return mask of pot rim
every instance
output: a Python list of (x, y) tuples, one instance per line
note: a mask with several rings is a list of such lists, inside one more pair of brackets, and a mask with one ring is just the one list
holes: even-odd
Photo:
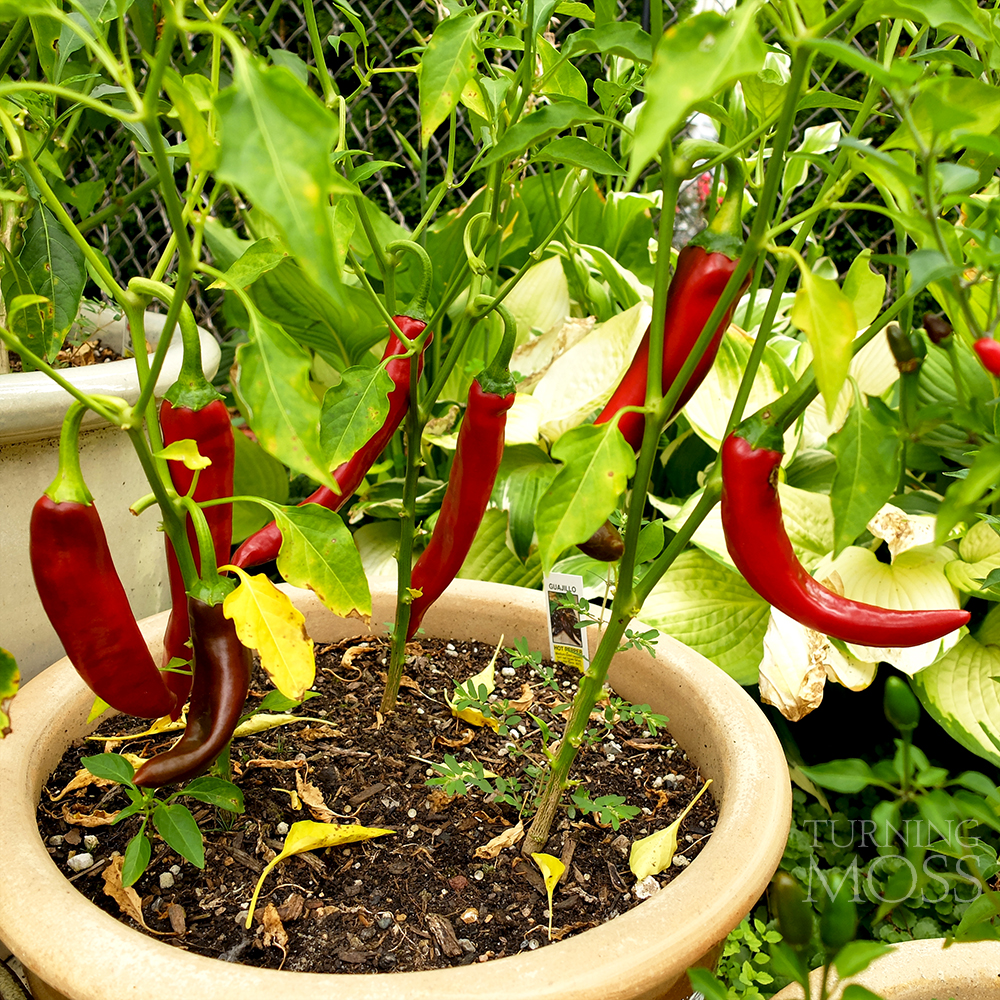
[[(155, 1000), (163, 994), (233, 996), (262, 991), (273, 1000), (291, 1000), (306, 994), (317, 1000), (351, 995), (359, 1000), (429, 1000), (451, 992), (484, 1000), (652, 998), (719, 941), (750, 911), (780, 860), (791, 819), (791, 789), (780, 743), (761, 711), (735, 681), (701, 656), (664, 635), (654, 662), (644, 650), (629, 650), (615, 658), (616, 682), (644, 691), (659, 680), (678, 704), (687, 699), (704, 714), (687, 723), (704, 736), (679, 742), (697, 763), (714, 754), (724, 756), (725, 784), (715, 776), (719, 819), (709, 843), (687, 869), (642, 905), (590, 931), (537, 950), (490, 961), (488, 972), (479, 964), (449, 969), (369, 975), (286, 972), (223, 964), (217, 959), (186, 953), (130, 929), (77, 893), (50, 857), (38, 834), (33, 814), (49, 763), (82, 728), (92, 697), (65, 658), (28, 683), (12, 705), (14, 733), (0, 744), (0, 842), (8, 846), (0, 856), (0, 935), (25, 966), (74, 1000), (102, 1000), (125, 993), (134, 1000)], [(489, 642), (489, 626), (471, 626), (470, 599), (509, 624), (513, 614), (544, 619), (544, 598), (541, 592), (459, 579), (424, 619), (426, 632), (463, 639), (463, 631), (476, 630), (478, 639)], [(306, 617), (313, 638), (324, 642), (322, 622), (337, 623), (310, 592), (287, 588)], [(373, 624), (390, 620), (395, 587), (373, 581)], [(168, 612), (163, 612), (140, 623), (156, 654)], [(66, 950), (65, 927), (85, 928), (80, 950)], [(127, 970), (143, 969), (140, 981), (129, 981)], [(671, 732), (685, 720), (671, 719)]]
[[(58, 437), (65, 412), (72, 400), (71, 395), (42, 372), (18, 372), (0, 375), (0, 445)], [(127, 358), (108, 363), (61, 370), (61, 374), (81, 390), (88, 393), (119, 396), (134, 405), (140, 394), (134, 359)], [(128, 336), (127, 324), (121, 310), (112, 308), (89, 310), (91, 320), (97, 328), (96, 340), (109, 342), (120, 354)], [(181, 366), (183, 348), (180, 337), (175, 335), (156, 386), (155, 395), (159, 399), (176, 379)], [(202, 350), (202, 366), (208, 379), (215, 376), (221, 357), (221, 349), (214, 336), (202, 327), (198, 327)], [(155, 347), (165, 322), (166, 314), (147, 311), (145, 315), (147, 341)], [(107, 422), (89, 411), (85, 416), (83, 426), (88, 428), (108, 426)]]

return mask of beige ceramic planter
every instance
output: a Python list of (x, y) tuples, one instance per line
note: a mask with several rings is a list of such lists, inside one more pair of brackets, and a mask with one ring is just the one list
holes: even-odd
[[(619, 694), (670, 716), (670, 730), (713, 784), (721, 814), (706, 849), (673, 882), (640, 906), (602, 926), (546, 948), (482, 965), (424, 972), (377, 975), (324, 975), (260, 970), (189, 954), (130, 930), (79, 895), (49, 857), (38, 834), (33, 815), (43, 782), (69, 742), (87, 733), (86, 717), (92, 698), (65, 659), (28, 684), (12, 705), (13, 735), (0, 744), (0, 936), (30, 972), (37, 1000), (164, 1000), (168, 998), (300, 1000), (439, 1000), (458, 997), (491, 1000), (646, 1000), (688, 996), (685, 971), (713, 949), (755, 904), (780, 860), (790, 823), (791, 794), (786, 765), (777, 739), (760, 710), (736, 683), (703, 657), (664, 636), (655, 659), (634, 649), (617, 656), (610, 678)], [(493, 584), (458, 580), (423, 620), (428, 634), (488, 642), (525, 636), (533, 649), (549, 645), (541, 593)], [(290, 590), (314, 639), (327, 642), (360, 633), (360, 623), (333, 617), (306, 591)], [(381, 579), (374, 588), (373, 624), (392, 619), (394, 586)], [(158, 647), (166, 618), (162, 613), (142, 623), (150, 645)]]
[[(60, 641), (48, 621), (36, 593), (28, 559), (28, 526), (32, 506), (54, 477), (57, 468), (58, 436), (71, 396), (41, 372), (0, 375), (0, 621), (0, 645), (13, 652), (25, 681), (65, 654)], [(127, 507), (150, 490), (127, 436), (90, 413), (85, 419), (80, 444), (82, 470), (98, 505), (115, 562), (136, 616), (145, 617), (165, 607), (168, 600), (164, 546), (153, 515), (135, 518)], [(83, 391), (119, 396), (134, 404), (139, 394), (134, 361), (124, 360), (67, 370), (62, 373)], [(128, 341), (127, 323), (110, 309), (87, 317), (97, 326), (100, 340), (120, 352)], [(183, 355), (179, 335), (171, 347), (156, 390), (157, 399), (176, 379)], [(203, 365), (210, 378), (219, 366), (220, 350), (213, 336), (201, 330)], [(157, 343), (165, 316), (146, 313), (146, 330), (149, 343)]]
[[(966, 942), (943, 948), (944, 939), (927, 939), (898, 944), (892, 952), (875, 961), (864, 972), (841, 983), (832, 973), (829, 1000), (840, 1000), (844, 988), (851, 984), (862, 985), (887, 1000), (994, 1000), (1000, 997), (1000, 941)], [(774, 1000), (802, 1000), (803, 990), (795, 984), (787, 987), (775, 996)], [(815, 970), (809, 978), (814, 997), (818, 996), (821, 983), (821, 970)]]

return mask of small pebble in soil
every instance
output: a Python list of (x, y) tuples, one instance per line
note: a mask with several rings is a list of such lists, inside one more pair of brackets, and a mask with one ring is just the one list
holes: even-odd
[(64, 837), (61, 835), (55, 835), (50, 837), (48, 841), (49, 845), (54, 847), (58, 847), (62, 845), (64, 841)]
[(473, 907), (470, 907), (463, 912), (460, 917), (461, 921), (466, 924), (473, 924), (478, 922), (479, 918), (479, 913), (477, 909)]
[(660, 890), (660, 885), (653, 875), (650, 875), (636, 883), (632, 890), (637, 898), (642, 900), (647, 899)]
[(100, 839), (95, 835), (85, 835), (83, 842), (85, 849), (89, 852), (93, 852), (97, 847)]
[(289, 830), (289, 825), (285, 822), (279, 822), (276, 827), (276, 833), (283, 836), (287, 834)]
[(169, 870), (172, 875), (177, 876), (181, 875), (181, 869), (180, 865), (176, 864), (171, 866)]
[(683, 855), (675, 855), (672, 861), (672, 864), (677, 867), (685, 867), (690, 863), (688, 859)]
[(173, 876), (169, 871), (159, 874), (159, 884), (161, 889), (168, 889), (174, 886), (175, 881)]
[(379, 914), (376, 920), (376, 926), (381, 930), (386, 930), (393, 924), (393, 915), (387, 911)]
[(68, 867), (74, 871), (83, 871), (90, 868), (94, 865), (94, 857), (89, 853), (81, 853), (69, 858), (67, 862)]

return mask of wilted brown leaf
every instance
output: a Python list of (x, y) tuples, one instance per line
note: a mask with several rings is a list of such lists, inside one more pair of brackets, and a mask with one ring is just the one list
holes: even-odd
[(97, 809), (90, 813), (80, 813), (71, 811), (68, 803), (64, 803), (62, 809), (63, 819), (70, 825), (92, 828), (113, 825), (118, 815), (118, 811), (111, 813)]
[(478, 847), (474, 853), (476, 858), (489, 859), (497, 857), (503, 849), (514, 845), (524, 836), (523, 823), (519, 820), (515, 826), (506, 829), (484, 845)]
[(102, 873), (105, 884), (104, 893), (116, 901), (120, 908), (122, 913), (134, 920), (151, 933), (161, 935), (165, 933), (154, 930), (147, 925), (143, 916), (140, 897), (135, 890), (122, 884), (122, 871), (124, 860), (123, 855), (116, 855), (110, 862)]

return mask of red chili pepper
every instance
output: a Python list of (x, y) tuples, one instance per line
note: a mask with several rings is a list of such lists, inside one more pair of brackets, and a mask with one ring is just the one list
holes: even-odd
[[(166, 393), (158, 414), (165, 446), (186, 439), (195, 440), (200, 455), (211, 460), (211, 465), (200, 471), (193, 498), (197, 503), (233, 495), (235, 447), (230, 415), (221, 397), (208, 382), (203, 374), (197, 328), (189, 311), (184, 310), (181, 320), (184, 348), (183, 365), (177, 381)], [(165, 633), (162, 667), (167, 668), (172, 658), (190, 660), (188, 642), (190, 637), (186, 589), (172, 543), (165, 538), (172, 607)], [(233, 511), (231, 503), (206, 508), (204, 512), (214, 543), (216, 566), (228, 563), (231, 552)], [(174, 670), (165, 674), (167, 684), (177, 699), (175, 710), (178, 717), (191, 686), (191, 674)], [(189, 494), (195, 473), (180, 460), (171, 460), (168, 466), (174, 489), (182, 496)], [(200, 553), (193, 526), (188, 518), (187, 532), (196, 567), (201, 572)]]
[[(383, 425), (353, 457), (333, 471), (333, 477), (342, 491), (338, 494), (323, 485), (299, 504), (315, 503), (334, 511), (339, 510), (356, 491), (368, 471), (385, 448), (403, 420), (409, 405), (410, 381), (410, 358), (399, 360), (390, 360), (386, 369), (394, 385), (388, 396), (389, 410)], [(243, 542), (231, 559), (232, 564), (243, 569), (276, 559), (280, 550), (282, 538), (276, 523), (272, 521)], [(412, 340), (422, 334), (426, 324), (419, 320), (404, 316), (395, 316), (394, 321), (405, 336)], [(406, 348), (395, 334), (391, 334), (382, 357), (383, 361), (405, 352)], [(418, 379), (423, 369), (423, 352), (418, 359)], [(432, 334), (427, 339), (424, 347), (431, 342)]]
[[(766, 601), (806, 627), (844, 641), (868, 646), (909, 647), (935, 640), (968, 623), (971, 614), (957, 609), (917, 611), (905, 611), (880, 608), (838, 596), (817, 582), (797, 560), (783, 524), (776, 483), (782, 455), (780, 433), (771, 427), (759, 434), (745, 424), (727, 437), (722, 448), (722, 522), (730, 555), (747, 582)], [(774, 447), (759, 446), (742, 435), (747, 434)]]
[(57, 477), (34, 506), (30, 523), (30, 560), (41, 603), (76, 670), (95, 694), (117, 710), (141, 717), (160, 717), (174, 709), (174, 698), (154, 662), (136, 622), (112, 558), (100, 517), (80, 473), (77, 447), (80, 422), (86, 408), (75, 402), (67, 415), (60, 441), (60, 462)]
[(508, 369), (516, 334), (516, 325), (505, 318), (505, 333), (503, 342), (490, 366), (475, 379), (470, 388), (467, 406), (459, 432), (455, 454), (444, 498), (428, 545), (413, 567), (410, 587), (422, 592), (412, 600), (406, 641), (415, 634), (427, 610), (441, 595), (458, 573), (470, 550), (491, 496), (502, 457), (507, 413), (515, 401), (514, 383)]
[(252, 652), (239, 641), (233, 622), (225, 617), (222, 604), (210, 605), (195, 598), (188, 598), (188, 607), (193, 653), (194, 677), (185, 731), (174, 746), (143, 764), (135, 774), (135, 783), (141, 787), (157, 787), (187, 781), (206, 772), (228, 744), (239, 720), (248, 692), (252, 660)]
[[(679, 253), (675, 270), (668, 289), (663, 331), (663, 359), (661, 389), (665, 394), (672, 386), (700, 337), (732, 274), (736, 271), (742, 251), (741, 216), (743, 194), (742, 169), (734, 163), (726, 198), (711, 225), (687, 244)], [(596, 424), (610, 422), (626, 407), (641, 407), (645, 404), (651, 332), (648, 328), (631, 363), (609, 401), (595, 420)], [(749, 275), (729, 309), (725, 312), (690, 377), (682, 390), (668, 419), (672, 419), (690, 399), (711, 368), (739, 297), (749, 284)], [(640, 448), (645, 426), (645, 415), (637, 410), (620, 415), (618, 426), (627, 441), (636, 451)]]
[(991, 375), (1000, 377), (1000, 343), (989, 336), (975, 340), (973, 346), (983, 366)]

